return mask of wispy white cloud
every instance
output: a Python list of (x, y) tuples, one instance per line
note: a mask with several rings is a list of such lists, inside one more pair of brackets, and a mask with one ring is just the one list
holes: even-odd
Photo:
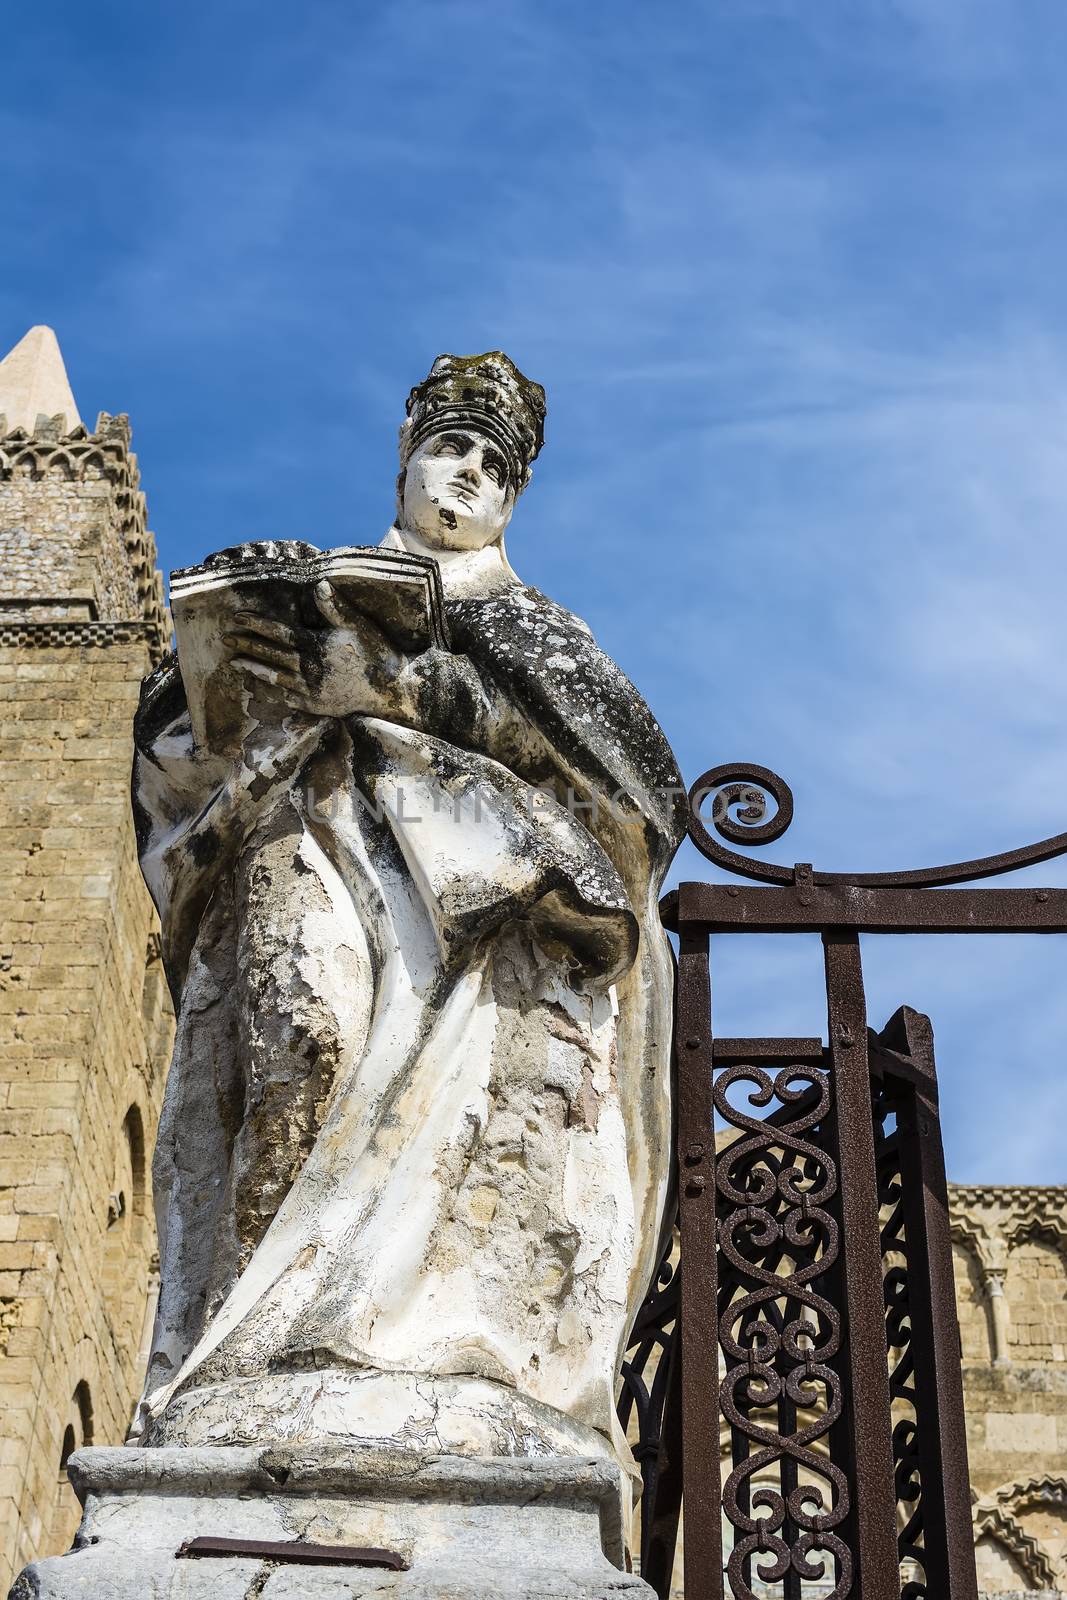
[[(524, 575), (583, 613), (653, 702), (690, 774), (734, 755), (769, 762), (794, 782), (799, 815), (777, 852), (835, 867), (909, 865), (1005, 847), (1066, 826), (1065, 672), (1058, 617), (1067, 577), (1062, 528), (1067, 492), (1067, 232), (1059, 65), (1067, 42), (1067, 14), (1050, 0), (1017, 7), (987, 0), (721, 0), (666, 28), (656, 7), (491, 0), (423, 0), (372, 8), (315, 0), (298, 16), (220, 0), (210, 18), (146, 19), (115, 42), (66, 47), (46, 14), (24, 20), (26, 62), (47, 56), (59, 114), (15, 63), (0, 133), (42, 157), (7, 176), (5, 321), (59, 321), (77, 382), (133, 412), (163, 556), (174, 564), (239, 535), (297, 532), (318, 540), (375, 538), (390, 509), (396, 426), (405, 390), (439, 349), (504, 346), (550, 389), (549, 445), (513, 527), (514, 561)], [(1063, 1102), (1061, 946), (880, 943), (869, 949), (872, 1018), (905, 1000), (934, 1010), (956, 1176), (1062, 1178), (1050, 1129)], [(819, 952), (760, 943), (723, 954), (718, 992), (730, 1033), (819, 1026)], [(106, 167), (86, 127), (123, 129), (123, 148)], [(51, 193), (38, 181), (41, 162), (67, 175)]]

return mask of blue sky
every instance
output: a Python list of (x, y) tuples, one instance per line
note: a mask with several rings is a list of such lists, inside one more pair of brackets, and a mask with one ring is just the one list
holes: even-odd
[[(584, 616), (653, 704), (690, 779), (714, 762), (749, 758), (778, 769), (795, 788), (798, 820), (772, 854), (835, 869), (907, 867), (986, 853), (1067, 829), (1063, 614), (1067, 588), (1067, 107), (1062, 90), (1067, 14), (1059, 0), (719, 0), (668, 7), (628, 0), (306, 0), (301, 8), (228, 0), (196, 7), (61, 3), (6, 29), (0, 134), (7, 159), (0, 219), (0, 345), (7, 349), (34, 322), (56, 326), (82, 413), (129, 411), (164, 567), (176, 566), (241, 537), (302, 536), (321, 544), (377, 540), (389, 520), (402, 399), (438, 352), (504, 347), (549, 393), (548, 445), (510, 532), (511, 560), (523, 576)], [(902, 1000), (930, 1012), (936, 1026), (950, 1176), (970, 1182), (1062, 1182), (1067, 940), (866, 940), (869, 1006), (879, 1025)], [(817, 942), (727, 941), (715, 954), (717, 1026), (725, 1033), (816, 1032), (823, 1026)]]

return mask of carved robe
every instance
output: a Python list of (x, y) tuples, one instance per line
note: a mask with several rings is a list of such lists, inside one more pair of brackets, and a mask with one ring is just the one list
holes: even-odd
[(178, 662), (149, 679), (138, 718), (134, 788), (143, 868), (157, 905), (179, 1020), (155, 1163), (163, 1285), (139, 1436), (148, 1444), (344, 1439), (475, 1453), (626, 1452), (614, 1419), (614, 1388), (622, 1345), (653, 1268), (665, 1200), (669, 1136), (670, 956), (655, 910), (661, 881), (685, 826), (680, 778), (663, 735), (640, 697), (576, 617), (516, 580), (494, 593), (449, 601), (452, 658), (426, 661), (417, 727), (361, 715), (323, 721), (320, 741), (294, 777), (221, 764), (194, 751)]

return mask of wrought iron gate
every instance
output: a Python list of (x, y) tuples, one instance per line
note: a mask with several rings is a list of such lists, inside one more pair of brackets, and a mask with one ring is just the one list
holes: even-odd
[[(683, 1504), (685, 1600), (976, 1600), (961, 1368), (932, 1034), (929, 1019), (905, 1007), (876, 1035), (867, 1025), (859, 940), (862, 933), (1067, 932), (1067, 889), (950, 888), (1067, 854), (1067, 834), (996, 857), (898, 874), (826, 873), (758, 861), (720, 844), (705, 826), (700, 806), (713, 796), (712, 826), (727, 841), (765, 844), (783, 835), (793, 816), (789, 787), (767, 768), (733, 766), (709, 770), (690, 792), (690, 837), (705, 856), (730, 872), (766, 885), (685, 882), (660, 905), (665, 925), (679, 935), (674, 1054), (676, 1074), (675, 1229), (628, 1345), (619, 1408), (643, 1472), (641, 1573), (666, 1600)], [(824, 949), (828, 1039), (715, 1039), (712, 1026), (710, 944), (714, 933), (819, 933)]]

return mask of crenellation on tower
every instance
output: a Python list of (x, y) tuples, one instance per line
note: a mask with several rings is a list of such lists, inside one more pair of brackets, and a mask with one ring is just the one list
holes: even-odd
[(22, 622), (143, 622), (156, 659), (165, 651), (169, 629), (154, 539), (148, 526), (136, 455), (130, 448), (129, 417), (102, 412), (92, 435), (80, 423), (70, 431), (62, 431), (63, 417), (39, 417), (32, 433), (22, 426), (6, 431), (6, 418), (0, 414), (0, 627)]

